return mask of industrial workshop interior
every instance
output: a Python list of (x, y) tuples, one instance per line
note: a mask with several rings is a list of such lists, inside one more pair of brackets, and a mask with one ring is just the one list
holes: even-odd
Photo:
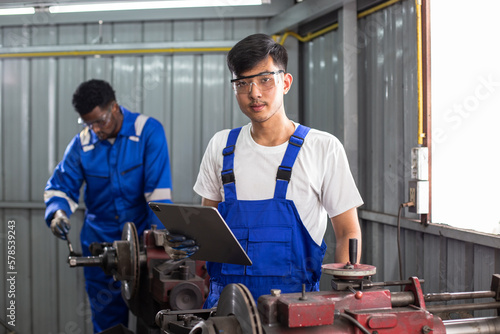
[[(497, 36), (499, 4), (490, 0), (247, 0), (178, 1), (0, 0), (0, 262), (2, 277), (0, 296), (0, 334), (46, 334), (131, 333), (144, 334), (219, 333), (372, 333), (500, 333), (500, 232), (498, 155), (500, 114), (500, 49)], [(250, 92), (263, 90), (266, 83), (246, 82), (227, 69), (227, 54), (239, 41), (253, 34), (266, 34), (289, 52), (286, 73), (260, 72), (275, 78), (293, 76), (293, 84), (283, 99), (287, 117), (293, 122), (334, 135), (344, 148), (351, 174), (364, 204), (356, 207), (362, 239), (349, 239), (348, 262), (335, 262), (337, 238), (326, 211), (325, 254), (321, 267), (319, 291), (300, 289), (291, 293), (273, 288), (255, 300), (241, 281), (226, 285), (215, 307), (203, 308), (210, 286), (207, 263), (236, 263), (249, 258), (246, 268), (255, 260), (240, 244), (216, 209), (201, 208), (202, 197), (193, 190), (208, 143), (218, 131), (246, 126), (250, 122), (239, 106), (240, 96), (231, 79), (243, 80)], [(149, 203), (149, 208), (171, 231), (154, 226), (140, 232), (132, 221), (123, 225), (122, 237), (110, 243), (95, 243), (90, 256), (79, 241), (88, 206), (84, 200), (84, 186), (70, 218), (71, 229), (57, 239), (46, 218), (44, 191), (73, 137), (107, 123), (110, 118), (79, 122), (71, 99), (80, 83), (93, 79), (108, 81), (117, 95), (109, 110), (120, 114), (120, 107), (158, 120), (164, 128), (170, 161), (172, 203), (163, 206)], [(92, 311), (83, 271), (90, 269), (113, 276), (115, 290), (128, 309), (128, 322), (97, 331), (92, 322), (101, 310)], [(193, 256), (175, 261), (166, 248), (174, 225), (206, 241)], [(103, 289), (93, 296), (104, 308), (110, 295)], [(192, 225), (185, 215), (197, 216)]]

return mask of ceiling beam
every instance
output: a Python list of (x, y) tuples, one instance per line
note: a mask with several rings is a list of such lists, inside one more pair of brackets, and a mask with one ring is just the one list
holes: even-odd
[(129, 55), (136, 54), (146, 55), (157, 54), (173, 54), (177, 53), (190, 54), (217, 53), (223, 53), (228, 52), (237, 41), (194, 41), (186, 42), (181, 42), (136, 43), (120, 44), (96, 44), (74, 45), (58, 45), (1, 48), (0, 59), (9, 58), (29, 58), (52, 57), (76, 57), (99, 56)]
[(299, 25), (313, 20), (328, 13), (343, 7), (345, 0), (310, 0), (298, 3), (270, 19), (266, 27), (266, 32), (271, 35), (282, 33), (288, 30), (293, 30)]

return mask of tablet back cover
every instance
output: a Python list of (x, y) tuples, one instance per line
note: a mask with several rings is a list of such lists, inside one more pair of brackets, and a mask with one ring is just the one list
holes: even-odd
[(170, 233), (175, 234), (182, 234), (187, 238), (195, 240), (200, 249), (189, 258), (196, 260), (245, 265), (251, 265), (252, 263), (250, 259), (237, 240), (218, 211), (214, 207), (191, 205), (184, 205), (150, 202), (149, 206)]

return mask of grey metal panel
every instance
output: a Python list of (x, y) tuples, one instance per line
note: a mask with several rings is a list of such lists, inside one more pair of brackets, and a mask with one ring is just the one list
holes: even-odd
[[(421, 259), (419, 254), (423, 254), (423, 234), (412, 231), (403, 230), (401, 233), (402, 262), (402, 271), (403, 275), (402, 279), (406, 279), (410, 277), (423, 277), (423, 268)], [(403, 246), (405, 251), (403, 253)]]
[[(446, 285), (449, 291), (472, 291), (473, 287), (473, 282), (472, 261), (473, 259), (472, 246), (473, 245), (456, 240), (447, 240), (447, 256), (446, 269), (447, 273), (446, 278)], [(465, 303), (465, 300), (459, 300), (457, 301), (452, 301), (446, 303), (448, 304), (460, 304)]]
[[(121, 105), (134, 112), (141, 112), (143, 94), (142, 77), (142, 58), (134, 56), (125, 56), (121, 57), (114, 57), (113, 62), (113, 76), (112, 85), (115, 90), (117, 99)], [(130, 24), (118, 23), (113, 25), (113, 42), (120, 43), (140, 42), (142, 38), (142, 25), (139, 23)]]
[(441, 251), (444, 238), (436, 236), (430, 235), (425, 235), (423, 251), (419, 254), (422, 260), (424, 270), (422, 278), (426, 279), (423, 288), (426, 293), (437, 292), (443, 292), (440, 290), (441, 272), (441, 267), (440, 267), (442, 256)]
[(287, 95), (285, 95), (284, 103), (287, 116), (292, 120), (297, 122), (301, 121), (299, 118), (299, 100), (302, 94), (300, 92), (299, 86), (299, 82), (301, 82), (300, 63), (299, 56), (298, 58), (299, 50), (300, 42), (293, 38), (286, 40), (284, 46), (286, 47), (287, 51), (290, 56), (288, 62), (287, 72), (291, 73), (293, 77), (292, 85)]
[(84, 60), (76, 58), (74, 59), (61, 59), (58, 61), (57, 78), (57, 108), (55, 118), (56, 126), (57, 142), (49, 144), (56, 146), (56, 160), (59, 161), (62, 157), (67, 145), (74, 136), (82, 130), (81, 126), (77, 122), (78, 116), (72, 105), (72, 95), (77, 87), (84, 79)]
[(49, 113), (54, 113), (55, 109), (55, 63), (54, 59), (38, 59), (31, 62), (30, 98), (32, 111), (31, 116), (30, 159), (29, 167), (31, 180), (30, 185), (30, 194), (29, 199), (32, 201), (41, 201), (41, 196), (47, 180), (53, 167), (49, 165), (50, 157), (53, 153), (49, 154), (50, 141), (49, 137), (54, 134), (49, 132), (51, 129), (49, 125), (50, 120)]
[(361, 148), (361, 188), (368, 209), (384, 212), (397, 212), (399, 204), (407, 200), (407, 181), (410, 175), (408, 166), (410, 148), (416, 145), (416, 133), (412, 136), (410, 126), (414, 124), (417, 115), (416, 90), (406, 89), (405, 85), (415, 79), (416, 71), (416, 61), (414, 49), (406, 44), (407, 36), (413, 35), (415, 17), (409, 15), (403, 19), (403, 8), (413, 5), (407, 1), (402, 4), (396, 4), (360, 20), (359, 57), (360, 69), (360, 128), (365, 130), (360, 132)]
[(11, 269), (6, 266), (4, 270), (11, 272), (15, 272), (15, 296), (10, 300), (14, 300), (16, 308), (15, 315), (15, 325), (14, 329), (19, 333), (32, 333), (32, 323), (23, 321), (23, 314), (27, 316), (31, 305), (31, 294), (34, 293), (31, 286), (31, 272), (30, 268), (31, 262), (30, 252), (31, 248), (30, 243), (31, 239), (29, 220), (29, 211), (22, 209), (5, 209), (2, 222), (15, 221), (15, 243), (16, 247), (15, 258), (15, 268)]
[(397, 230), (392, 227), (384, 226), (383, 229), (383, 262), (381, 267), (377, 266), (377, 269), (381, 269), (383, 277), (383, 280), (390, 280), (390, 277), (399, 278), (399, 268), (397, 252)]
[(342, 122), (344, 130), (341, 136), (347, 156), (350, 162), (350, 167), (354, 180), (358, 181), (358, 157), (357, 153), (358, 143), (358, 78), (357, 49), (351, 46), (356, 44), (358, 35), (357, 22), (357, 4), (355, 0), (344, 1), (344, 5), (339, 15), (339, 30), (342, 37), (342, 42), (343, 46), (340, 53), (342, 66), (343, 98), (342, 103), (343, 105)]
[(85, 44), (85, 25), (67, 25), (69, 26), (60, 27), (58, 34), (58, 43), (66, 45), (77, 44)]
[(305, 125), (334, 134), (335, 124), (334, 119), (336, 114), (335, 110), (342, 110), (340, 104), (336, 99), (337, 95), (334, 93), (335, 87), (340, 87), (334, 85), (333, 81), (338, 75), (338, 65), (336, 52), (334, 50), (334, 45), (337, 45), (333, 39), (337, 32), (333, 32), (307, 43), (307, 51), (305, 56), (308, 61), (304, 67), (305, 71), (303, 87), (306, 89), (307, 93), (305, 97), (304, 119)]
[[(393, 18), (387, 24), (382, 27), (384, 36), (384, 65), (384, 70), (383, 79), (386, 92), (384, 98), (384, 105), (383, 116), (385, 121), (384, 128), (384, 169), (384, 203), (383, 212), (390, 212), (399, 207), (400, 203), (405, 202), (406, 194), (401, 194), (399, 185), (406, 180), (404, 176), (399, 174), (400, 161), (404, 162), (405, 152), (402, 148), (402, 140), (394, 140), (402, 137), (402, 129), (401, 115), (402, 85), (400, 77), (405, 73), (401, 70), (401, 40), (402, 32), (400, 28), (398, 30)], [(377, 15), (383, 15), (390, 18), (390, 13), (376, 13), (373, 18), (377, 19)]]
[[(199, 57), (195, 55), (173, 55), (172, 82), (173, 102), (172, 133), (173, 137), (171, 142), (172, 148), (171, 155), (172, 163), (173, 186), (174, 192), (173, 197), (175, 202), (193, 202), (192, 182), (193, 176), (197, 171), (197, 167), (193, 166), (192, 162), (194, 159), (194, 148), (199, 141), (199, 123), (195, 122), (199, 112), (197, 100), (200, 98), (200, 91), (197, 82), (201, 74), (198, 70)], [(199, 26), (195, 25), (191, 22), (181, 22), (174, 22), (174, 40), (195, 40), (200, 33)]]
[(170, 41), (171, 39), (172, 22), (144, 22), (143, 26), (143, 30), (144, 34), (143, 39), (144, 42), (157, 42)]
[(28, 122), (30, 109), (29, 102), (29, 64), (27, 60), (11, 60), (5, 62), (4, 75), (3, 79), (5, 83), (3, 89), (3, 93), (10, 98), (3, 100), (3, 108), (5, 111), (3, 118), (4, 126), (1, 134), (3, 137), (4, 170), (5, 175), (16, 176), (4, 178), (4, 199), (7, 201), (21, 201), (29, 198), (29, 135), (30, 131)]
[[(498, 273), (495, 270), (495, 256), (498, 251), (481, 245), (474, 245), (473, 254), (474, 255), (472, 268), (469, 267), (470, 271), (474, 273), (472, 285), (476, 291), (483, 291), (490, 290), (491, 285), (492, 275)], [(494, 312), (491, 310), (485, 310), (483, 311), (475, 311), (474, 315), (478, 317), (494, 316)], [(475, 302), (486, 302), (486, 299), (476, 299)]]
[(109, 82), (112, 82), (113, 63), (112, 65), (113, 59), (110, 57), (94, 57), (90, 58), (85, 58), (85, 76), (84, 80), (97, 79), (105, 80)]
[(30, 41), (31, 45), (35, 46), (48, 45), (53, 45), (57, 43), (58, 34), (57, 33), (58, 31), (56, 26), (31, 26), (30, 29)]
[(2, 29), (3, 35), (3, 42), (2, 47), (18, 47), (27, 46), (30, 44), (29, 33), (29, 29), (25, 27), (11, 27)]
[(142, 41), (143, 23), (115, 23), (113, 26), (113, 43), (121, 43), (138, 42)]
[(174, 195), (175, 202), (190, 202), (193, 200), (192, 196), (193, 175), (198, 172), (191, 162), (195, 159), (193, 149), (198, 141), (199, 133), (199, 124), (195, 123), (196, 114), (199, 112), (196, 108), (196, 99), (199, 98), (199, 93), (196, 89), (194, 78), (200, 74), (196, 72), (197, 66), (197, 60), (196, 56), (189, 56), (174, 56), (173, 63), (173, 73), (175, 80), (173, 84), (173, 96), (175, 96), (173, 103), (173, 110), (184, 110), (184, 112), (174, 112), (172, 120), (172, 132), (173, 136), (171, 158), (172, 156), (172, 168)]
[(133, 56), (128, 56), (124, 57), (113, 57), (113, 78), (111, 83), (116, 93), (116, 97), (119, 104), (133, 112), (142, 112), (142, 105), (144, 89), (142, 82), (143, 73), (142, 58)]
[[(152, 56), (143, 56), (143, 84), (144, 88), (143, 109), (144, 114), (151, 116), (157, 119), (163, 124), (167, 139), (168, 144), (170, 145), (171, 132), (170, 123), (172, 110), (171, 109), (171, 70), (172, 56)], [(143, 30), (143, 39), (147, 42), (163, 42), (172, 40), (172, 22), (145, 22)]]
[(165, 112), (165, 104), (169, 101), (166, 100), (165, 91), (166, 62), (169, 57), (161, 56), (144, 56), (142, 59), (143, 76), (142, 80), (142, 92), (141, 109), (145, 115), (151, 116), (159, 120), (162, 124), (166, 124), (163, 119)]
[[(50, 305), (52, 309), (57, 305), (58, 287), (58, 281), (54, 279), (58, 264), (55, 260), (57, 258), (56, 247), (57, 242), (47, 226), (44, 222), (44, 212), (41, 210), (32, 210), (30, 218), (32, 222), (30, 232), (35, 236), (31, 241), (30, 257), (36, 260), (31, 262), (32, 266), (31, 268), (32, 278), (30, 281), (30, 287), (33, 292), (32, 297), (32, 321), (31, 325), (35, 327), (29, 332), (54, 333), (58, 333), (57, 314), (56, 309), (53, 309), (53, 314), (47, 314), (47, 306)], [(44, 262), (39, 259), (41, 250), (43, 250), (43, 255), (46, 259)]]

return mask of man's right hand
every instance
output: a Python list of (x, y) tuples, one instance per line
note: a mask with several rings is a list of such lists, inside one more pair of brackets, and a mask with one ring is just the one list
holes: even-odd
[(63, 210), (57, 210), (54, 215), (50, 225), (51, 230), (54, 235), (59, 238), (63, 240), (66, 240), (66, 235), (69, 231), (71, 226), (68, 218)]
[(186, 239), (186, 237), (182, 235), (176, 234), (171, 234), (167, 233), (165, 236), (164, 245), (163, 245), (166, 252), (170, 257), (173, 261), (179, 261), (187, 258), (193, 255), (199, 248), (196, 244), (194, 240), (190, 239)]

